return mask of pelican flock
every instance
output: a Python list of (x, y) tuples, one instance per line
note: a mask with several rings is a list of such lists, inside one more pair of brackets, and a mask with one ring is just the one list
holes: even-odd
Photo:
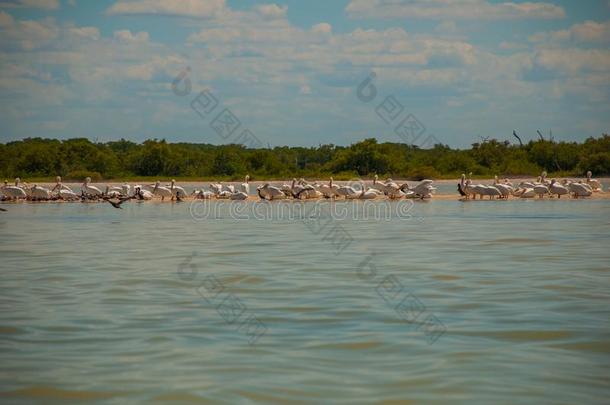
[[(120, 186), (94, 185), (90, 177), (85, 178), (79, 190), (75, 191), (63, 183), (61, 177), (57, 176), (54, 187), (50, 189), (37, 184), (30, 184), (23, 182), (17, 177), (12, 185), (6, 179), (0, 189), (0, 201), (80, 201), (87, 202), (117, 200), (117, 205), (128, 200), (148, 201), (153, 200), (180, 202), (188, 198), (205, 200), (222, 199), (237, 201), (247, 200), (255, 192), (261, 200), (305, 200), (328, 199), (338, 200), (409, 199), (431, 199), (436, 191), (433, 180), (425, 179), (416, 184), (398, 183), (390, 178), (381, 182), (376, 174), (371, 182), (359, 180), (341, 185), (335, 183), (332, 177), (328, 181), (310, 182), (302, 178), (293, 178), (289, 184), (276, 185), (266, 182), (252, 190), (250, 186), (250, 176), (246, 175), (243, 183), (236, 186), (220, 182), (210, 183), (208, 188), (195, 189), (190, 194), (173, 179), (164, 185), (159, 181), (146, 185), (124, 183)], [(590, 170), (584, 179), (575, 180), (561, 179), (547, 179), (547, 173), (543, 172), (534, 180), (522, 181), (515, 186), (506, 178), (501, 181), (496, 175), (492, 184), (473, 183), (472, 172), (467, 176), (463, 173), (457, 187), (458, 191), (464, 200), (505, 200), (511, 198), (529, 199), (566, 198), (577, 198), (588, 197), (597, 192), (603, 192), (601, 183), (592, 177)]]
[(489, 185), (481, 184), (473, 184), (471, 178), (472, 173), (470, 173), (467, 179), (465, 174), (461, 175), (460, 183), (458, 183), (458, 191), (466, 200), (471, 199), (476, 200), (478, 195), (482, 200), (486, 195), (491, 199), (507, 199), (511, 196), (522, 198), (534, 198), (543, 199), (546, 195), (550, 198), (556, 197), (560, 199), (562, 195), (570, 195), (574, 198), (587, 197), (591, 196), (595, 192), (604, 192), (599, 181), (591, 178), (591, 171), (587, 172), (587, 176), (585, 180), (572, 181), (567, 179), (563, 179), (560, 184), (556, 179), (547, 180), (547, 174), (544, 170), (536, 180), (520, 182), (515, 188), (506, 178), (502, 183), (498, 181), (498, 176), (495, 176), (494, 184)]

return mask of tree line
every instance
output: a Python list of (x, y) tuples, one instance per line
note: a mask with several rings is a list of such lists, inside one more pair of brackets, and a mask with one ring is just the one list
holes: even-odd
[(81, 180), (88, 175), (95, 180), (143, 177), (165, 177), (238, 179), (248, 173), (254, 178), (327, 177), (331, 175), (338, 179), (377, 174), (399, 178), (452, 178), (471, 171), (476, 176), (538, 175), (542, 170), (561, 176), (581, 176), (589, 169), (597, 176), (610, 174), (610, 135), (604, 134), (598, 138), (589, 138), (582, 142), (558, 142), (542, 139), (519, 146), (493, 139), (475, 143), (468, 149), (453, 149), (440, 143), (429, 149), (421, 149), (416, 146), (399, 143), (380, 143), (372, 137), (345, 147), (331, 144), (314, 147), (278, 147), (262, 149), (248, 149), (241, 145), (219, 145), (188, 143), (172, 143), (155, 139), (137, 143), (123, 139), (104, 143), (95, 143), (85, 138), (63, 140), (32, 138), (0, 144), (0, 177), (49, 178), (59, 175), (67, 179)]

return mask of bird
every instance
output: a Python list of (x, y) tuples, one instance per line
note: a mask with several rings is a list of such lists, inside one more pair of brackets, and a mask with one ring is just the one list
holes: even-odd
[(405, 197), (410, 198), (419, 198), (423, 200), (425, 198), (431, 198), (433, 192), (437, 190), (432, 186), (433, 180), (425, 179), (418, 184), (414, 187), (409, 186), (408, 182), (406, 182), (400, 186), (400, 190), (406, 194)]
[(378, 175), (376, 174), (375, 173), (374, 178), (371, 187), (371, 188), (379, 190), (381, 192), (385, 193), (385, 190), (386, 188), (384, 184), (378, 182)]
[(542, 184), (536, 184), (533, 188), (534, 192), (540, 197), (538, 198), (543, 198), (544, 194), (548, 194), (549, 192), (549, 190), (546, 185)]
[(502, 198), (502, 194), (497, 187), (493, 186), (485, 186), (484, 191), (484, 195), (490, 196), (489, 197), (490, 200), (497, 196)]
[(249, 184), (250, 176), (248, 175), (245, 176), (245, 182), (240, 185), (241, 191), (248, 195), (250, 194), (250, 189)]
[(549, 191), (550, 195), (556, 194), (558, 198), (561, 198), (561, 195), (565, 195), (569, 193), (569, 189), (564, 186), (560, 184), (554, 179), (552, 179), (549, 187)]
[(210, 184), (210, 188), (214, 194), (218, 195), (222, 190), (223, 186), (222, 183), (218, 182), (220, 183), (212, 183)]
[(598, 180), (592, 178), (592, 173), (591, 171), (587, 171), (586, 176), (586, 183), (590, 185), (593, 191), (603, 191), (601, 184)]
[(104, 192), (104, 196), (110, 197), (112, 198), (116, 198), (120, 196), (121, 196), (122, 188), (114, 187), (110, 188), (107, 184)]
[(338, 187), (335, 185), (333, 185), (333, 177), (330, 177), (329, 183), (327, 184), (323, 184), (318, 187), (318, 189), (322, 194), (325, 198), (332, 198), (336, 196), (337, 195), (336, 191)]
[(221, 199), (230, 199), (233, 193), (227, 190), (222, 190), (224, 191), (220, 191), (217, 195), (216, 193), (216, 198)]
[(55, 191), (59, 199), (66, 200), (77, 200), (80, 198), (73, 191), (71, 188), (63, 184), (60, 176), (56, 176), (56, 184), (51, 191), (51, 193)]
[(592, 195), (592, 191), (591, 187), (583, 183), (578, 182), (570, 182), (572, 183), (568, 183), (568, 187), (569, 191), (573, 194), (574, 198), (583, 197), (587, 197)]
[(4, 212), (8, 212), (7, 211), (6, 209), (0, 207), (0, 211)]
[(272, 186), (268, 183), (266, 183), (261, 186), (257, 187), (257, 192), (260, 198), (265, 200), (284, 199), (286, 198), (286, 194), (280, 189), (274, 186)]
[(531, 198), (535, 197), (536, 194), (533, 188), (525, 187), (522, 188), (515, 192), (515, 196), (516, 195), (521, 198)]
[(200, 190), (195, 190), (190, 194), (195, 196), (193, 197), (196, 199), (210, 199), (215, 196), (215, 194), (209, 191), (206, 191), (202, 189)]
[(153, 194), (156, 195), (161, 196), (161, 200), (163, 201), (165, 197), (169, 197), (172, 198), (173, 194), (171, 190), (165, 187), (160, 186), (160, 181), (157, 181), (153, 190)]
[(51, 198), (51, 191), (48, 189), (44, 187), (34, 184), (30, 189), (30, 195), (33, 200), (47, 200)]
[(242, 191), (238, 191), (232, 194), (231, 193), (230, 199), (233, 200), (247, 200), (249, 195)]
[(125, 202), (131, 199), (131, 197), (123, 197), (118, 200), (118, 202), (113, 200), (109, 198), (104, 198), (104, 200), (111, 204), (114, 208), (121, 209), (122, 209), (121, 205)]
[(180, 186), (176, 186), (175, 183), (176, 183), (175, 179), (172, 179), (169, 186), (170, 186), (170, 190), (172, 193), (172, 199), (175, 195), (177, 198), (178, 193), (180, 193), (184, 196), (188, 195), (187, 194), (184, 188)]
[(365, 199), (363, 200), (373, 199), (377, 198), (378, 194), (374, 191), (370, 189), (369, 190), (362, 180), (360, 183), (362, 190), (360, 194), (358, 195), (358, 199)]
[(468, 199), (468, 194), (466, 193), (465, 186), (466, 186), (465, 181), (465, 176), (464, 172), (461, 176), (460, 182), (457, 185), (457, 189), (459, 194), (467, 199)]
[(8, 181), (5, 180), (5, 184), (1, 188), (3, 194), (10, 199), (27, 198), (27, 194), (25, 190), (19, 186), (20, 180), (19, 178), (15, 178), (15, 185), (8, 185)]
[(131, 197), (140, 200), (152, 200), (153, 198), (153, 193), (148, 190), (142, 189), (141, 185), (137, 185), (135, 186), (134, 187), (134, 195)]
[(359, 193), (360, 192), (356, 190), (351, 186), (344, 185), (337, 188), (337, 195), (342, 196), (347, 199), (354, 198), (356, 198)]
[(84, 182), (81, 187), (82, 192), (87, 196), (100, 196), (104, 193), (98, 188), (90, 185), (91, 181), (91, 177), (86, 177), (85, 181)]
[(513, 188), (509, 185), (500, 183), (498, 179), (498, 178), (497, 174), (494, 178), (494, 187), (499, 190), (501, 194), (500, 198), (507, 199), (513, 191)]

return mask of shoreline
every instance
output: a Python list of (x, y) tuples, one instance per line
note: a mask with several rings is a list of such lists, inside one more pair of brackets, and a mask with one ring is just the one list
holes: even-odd
[[(162, 186), (171, 181), (172, 177), (158, 177), (158, 178), (143, 180), (123, 180), (117, 179), (105, 181), (101, 180), (97, 181), (91, 181), (91, 185), (100, 186), (119, 186), (126, 183), (131, 185), (140, 184), (150, 184), (158, 180), (160, 181)], [(207, 180), (182, 180), (176, 179), (176, 186), (182, 186), (198, 188), (205, 187), (209, 187), (210, 183), (221, 183), (229, 185), (241, 185), (245, 180), (239, 180), (229, 181), (216, 179)], [(269, 182), (272, 185), (290, 184), (293, 178), (284, 178), (286, 179), (266, 180), (252, 180), (248, 183), (254, 188)], [(26, 178), (20, 180), (31, 185), (37, 184), (37, 185), (49, 188), (55, 187), (55, 181), (33, 181)], [(455, 178), (451, 179), (433, 179), (434, 185), (456, 185), (460, 182), (461, 178)], [(527, 177), (499, 177), (499, 182), (506, 178), (514, 184), (524, 181), (535, 181), (537, 176)], [(604, 191), (607, 191), (610, 185), (610, 177), (597, 177), (595, 179), (601, 182), (604, 187)], [(480, 178), (472, 177), (476, 182), (488, 185), (494, 184), (494, 178)], [(330, 178), (304, 178), (308, 183), (328, 183)], [(391, 178), (397, 183), (403, 183), (416, 184), (421, 181), (416, 180), (410, 180), (403, 178)], [(559, 177), (547, 176), (548, 181), (554, 178), (558, 180), (567, 179), (577, 181), (586, 179), (582, 177)], [(354, 180), (333, 180), (334, 184), (342, 185), (359, 181), (354, 178)], [(79, 187), (83, 181), (62, 181), (64, 185)], [(368, 185), (374, 180), (367, 178), (360, 179)], [(387, 179), (380, 177), (379, 182), (383, 182)], [(11, 180), (8, 185), (14, 184)]]
[[(452, 192), (438, 190), (430, 199), (422, 200), (428, 202), (436, 200), (445, 201), (481, 201), (536, 200), (556, 200), (563, 201), (576, 199), (568, 196), (561, 198), (545, 196), (544, 198), (523, 198), (512, 196), (507, 199), (464, 199), (457, 191), (457, 185), (461, 179), (443, 179), (434, 181), (434, 186), (456, 186)], [(251, 195), (245, 200), (215, 199), (207, 200), (196, 200), (189, 195), (183, 202), (200, 201), (227, 201), (231, 202), (260, 201), (255, 188), (266, 183), (279, 186), (285, 183), (290, 184), (292, 179), (287, 180), (265, 181), (249, 181)], [(590, 197), (582, 197), (578, 199), (603, 200), (610, 199), (610, 192), (608, 188), (610, 177), (596, 178), (601, 182), (605, 192), (594, 192)], [(295, 200), (290, 198), (273, 201), (298, 201), (303, 202), (326, 201), (401, 201), (405, 198), (392, 200), (384, 196), (373, 200), (346, 199), (342, 198), (331, 200), (323, 198)], [(189, 192), (195, 189), (209, 189), (210, 183), (219, 181), (185, 181), (176, 183), (176, 185), (186, 187)], [(118, 186), (126, 183), (133, 186), (139, 182), (125, 181), (115, 181), (111, 182), (92, 182), (91, 185), (95, 185), (103, 190), (107, 184), (109, 187)], [(36, 203), (58, 203), (83, 202), (79, 201), (64, 201), (60, 200), (50, 201), (31, 201), (19, 200), (17, 201), (0, 201), (0, 204)], [(36, 184), (50, 189), (54, 187), (56, 183), (52, 182), (27, 182), (31, 185)], [(158, 196), (145, 202), (160, 203), (177, 203), (168, 199), (162, 201)], [(79, 189), (82, 182), (63, 182), (63, 184), (73, 188)], [(515, 185), (522, 181), (532, 181), (533, 178), (509, 178)], [(477, 179), (477, 183), (492, 185), (495, 179)], [(222, 184), (238, 186), (244, 181), (221, 181)], [(308, 183), (327, 183), (329, 179), (310, 179)], [(408, 182), (411, 186), (420, 182), (400, 179), (393, 179), (398, 183)], [(334, 181), (338, 186), (350, 183), (349, 181)], [(369, 187), (373, 180), (363, 180)], [(89, 201), (86, 203), (105, 202), (103, 201)], [(423, 201), (420, 199), (409, 199), (413, 201)], [(141, 185), (151, 184), (147, 181)], [(161, 181), (162, 185), (165, 185), (165, 181)], [(581, 180), (576, 178), (570, 178), (574, 180)]]

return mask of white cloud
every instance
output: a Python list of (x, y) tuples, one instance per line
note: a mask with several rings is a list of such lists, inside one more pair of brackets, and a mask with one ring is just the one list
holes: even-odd
[(60, 31), (56, 24), (54, 19), (48, 18), (41, 20), (15, 20), (8, 14), (0, 11), (0, 44), (10, 48), (17, 48), (29, 50), (35, 49), (50, 43), (58, 37)]
[(76, 27), (74, 28), (69, 28), (68, 30), (71, 35), (78, 38), (93, 40), (98, 40), (100, 37), (100, 33), (98, 28), (94, 27)]
[(59, 0), (18, 0), (13, 2), (6, 2), (0, 3), (0, 7), (11, 8), (38, 8), (42, 9), (53, 10), (59, 8)]
[(540, 2), (512, 3), (514, 2), (492, 3), (486, 0), (352, 0), (345, 9), (351, 18), (368, 19), (372, 18), (391, 19), (405, 18), (424, 19), (513, 19), (532, 18), (553, 19), (565, 17), (565, 12), (562, 7), (550, 3)]
[(576, 75), (579, 73), (596, 72), (606, 73), (607, 86), (610, 85), (610, 77), (607, 73), (610, 69), (610, 50), (606, 49), (590, 49), (568, 48), (566, 49), (544, 49), (537, 52), (534, 58), (534, 65), (550, 70), (558, 71), (565, 74)]
[(264, 4), (256, 7), (257, 11), (264, 17), (269, 18), (281, 18), (286, 16), (287, 8), (289, 7), (285, 6), (279, 6), (275, 4)]
[(179, 16), (197, 18), (205, 18), (212, 17), (222, 12), (225, 6), (225, 0), (131, 0), (119, 0), (108, 9), (107, 13), (111, 15), (118, 14), (150, 14)]
[(149, 38), (148, 32), (144, 31), (139, 32), (132, 34), (130, 30), (117, 30), (119, 31), (114, 31), (113, 35), (116, 40), (120, 42), (129, 43), (137, 42), (138, 43), (148, 42)]
[[(494, 53), (488, 42), (480, 48), (455, 35), (456, 23), (444, 16), (429, 34), (409, 32), (402, 28), (373, 29), (357, 28), (350, 32), (334, 32), (330, 24), (323, 22), (304, 28), (291, 24), (287, 17), (287, 9), (274, 4), (258, 5), (246, 10), (230, 10), (221, 0), (221, 11), (207, 13), (200, 10), (189, 16), (210, 17), (204, 21), (189, 21), (199, 26), (184, 46), (155, 43), (146, 31), (119, 30), (104, 37), (96, 27), (81, 27), (57, 23), (52, 18), (26, 22), (0, 11), (0, 43), (2, 50), (0, 89), (4, 94), (19, 94), (6, 106), (8, 115), (28, 107), (28, 102), (39, 107), (30, 109), (37, 115), (46, 106), (77, 103), (90, 111), (95, 122), (102, 122), (94, 116), (111, 104), (116, 111), (132, 109), (143, 123), (108, 124), (108, 128), (128, 125), (137, 133), (153, 118), (166, 125), (180, 121), (178, 113), (190, 117), (188, 108), (172, 102), (170, 82), (184, 66), (191, 66), (193, 91), (216, 85), (223, 102), (233, 100), (240, 119), (254, 127), (257, 123), (268, 131), (271, 124), (281, 111), (300, 111), (303, 105), (310, 115), (298, 125), (303, 128), (313, 122), (322, 130), (328, 121), (310, 119), (315, 116), (330, 117), (353, 114), (354, 88), (371, 69), (376, 71), (381, 97), (393, 93), (402, 101), (428, 94), (440, 97), (438, 105), (480, 110), (486, 114), (499, 106), (516, 106), (529, 114), (553, 95), (559, 99), (577, 95), (583, 106), (590, 100), (606, 101), (609, 86), (610, 50), (578, 49), (578, 43), (569, 43), (570, 49), (559, 49), (562, 44), (504, 42), (499, 44), (499, 49), (512, 51)], [(584, 22), (570, 27), (565, 41), (603, 42), (607, 23)], [(118, 4), (136, 5), (129, 13), (181, 15), (174, 6), (193, 7), (202, 1), (163, 3), (165, 8), (142, 8), (153, 1), (118, 1), (111, 9)], [(528, 69), (544, 79), (524, 78)], [(449, 0), (433, 0), (430, 7), (446, 3), (451, 8)], [(467, 10), (482, 0), (469, 0)], [(467, 27), (457, 19), (460, 28), (467, 32)], [(71, 122), (66, 132), (75, 129)], [(405, 3), (397, 0), (391, 4), (399, 5)], [(41, 95), (33, 101), (32, 94)]]
[(314, 25), (311, 29), (313, 33), (325, 34), (329, 34), (332, 33), (332, 27), (330, 24), (326, 23), (321, 23)]
[(532, 35), (528, 38), (531, 42), (542, 43), (554, 43), (570, 41), (578, 42), (601, 43), (606, 43), (610, 42), (610, 21), (598, 22), (589, 20), (582, 23), (574, 24), (569, 29), (547, 32), (539, 32)]

